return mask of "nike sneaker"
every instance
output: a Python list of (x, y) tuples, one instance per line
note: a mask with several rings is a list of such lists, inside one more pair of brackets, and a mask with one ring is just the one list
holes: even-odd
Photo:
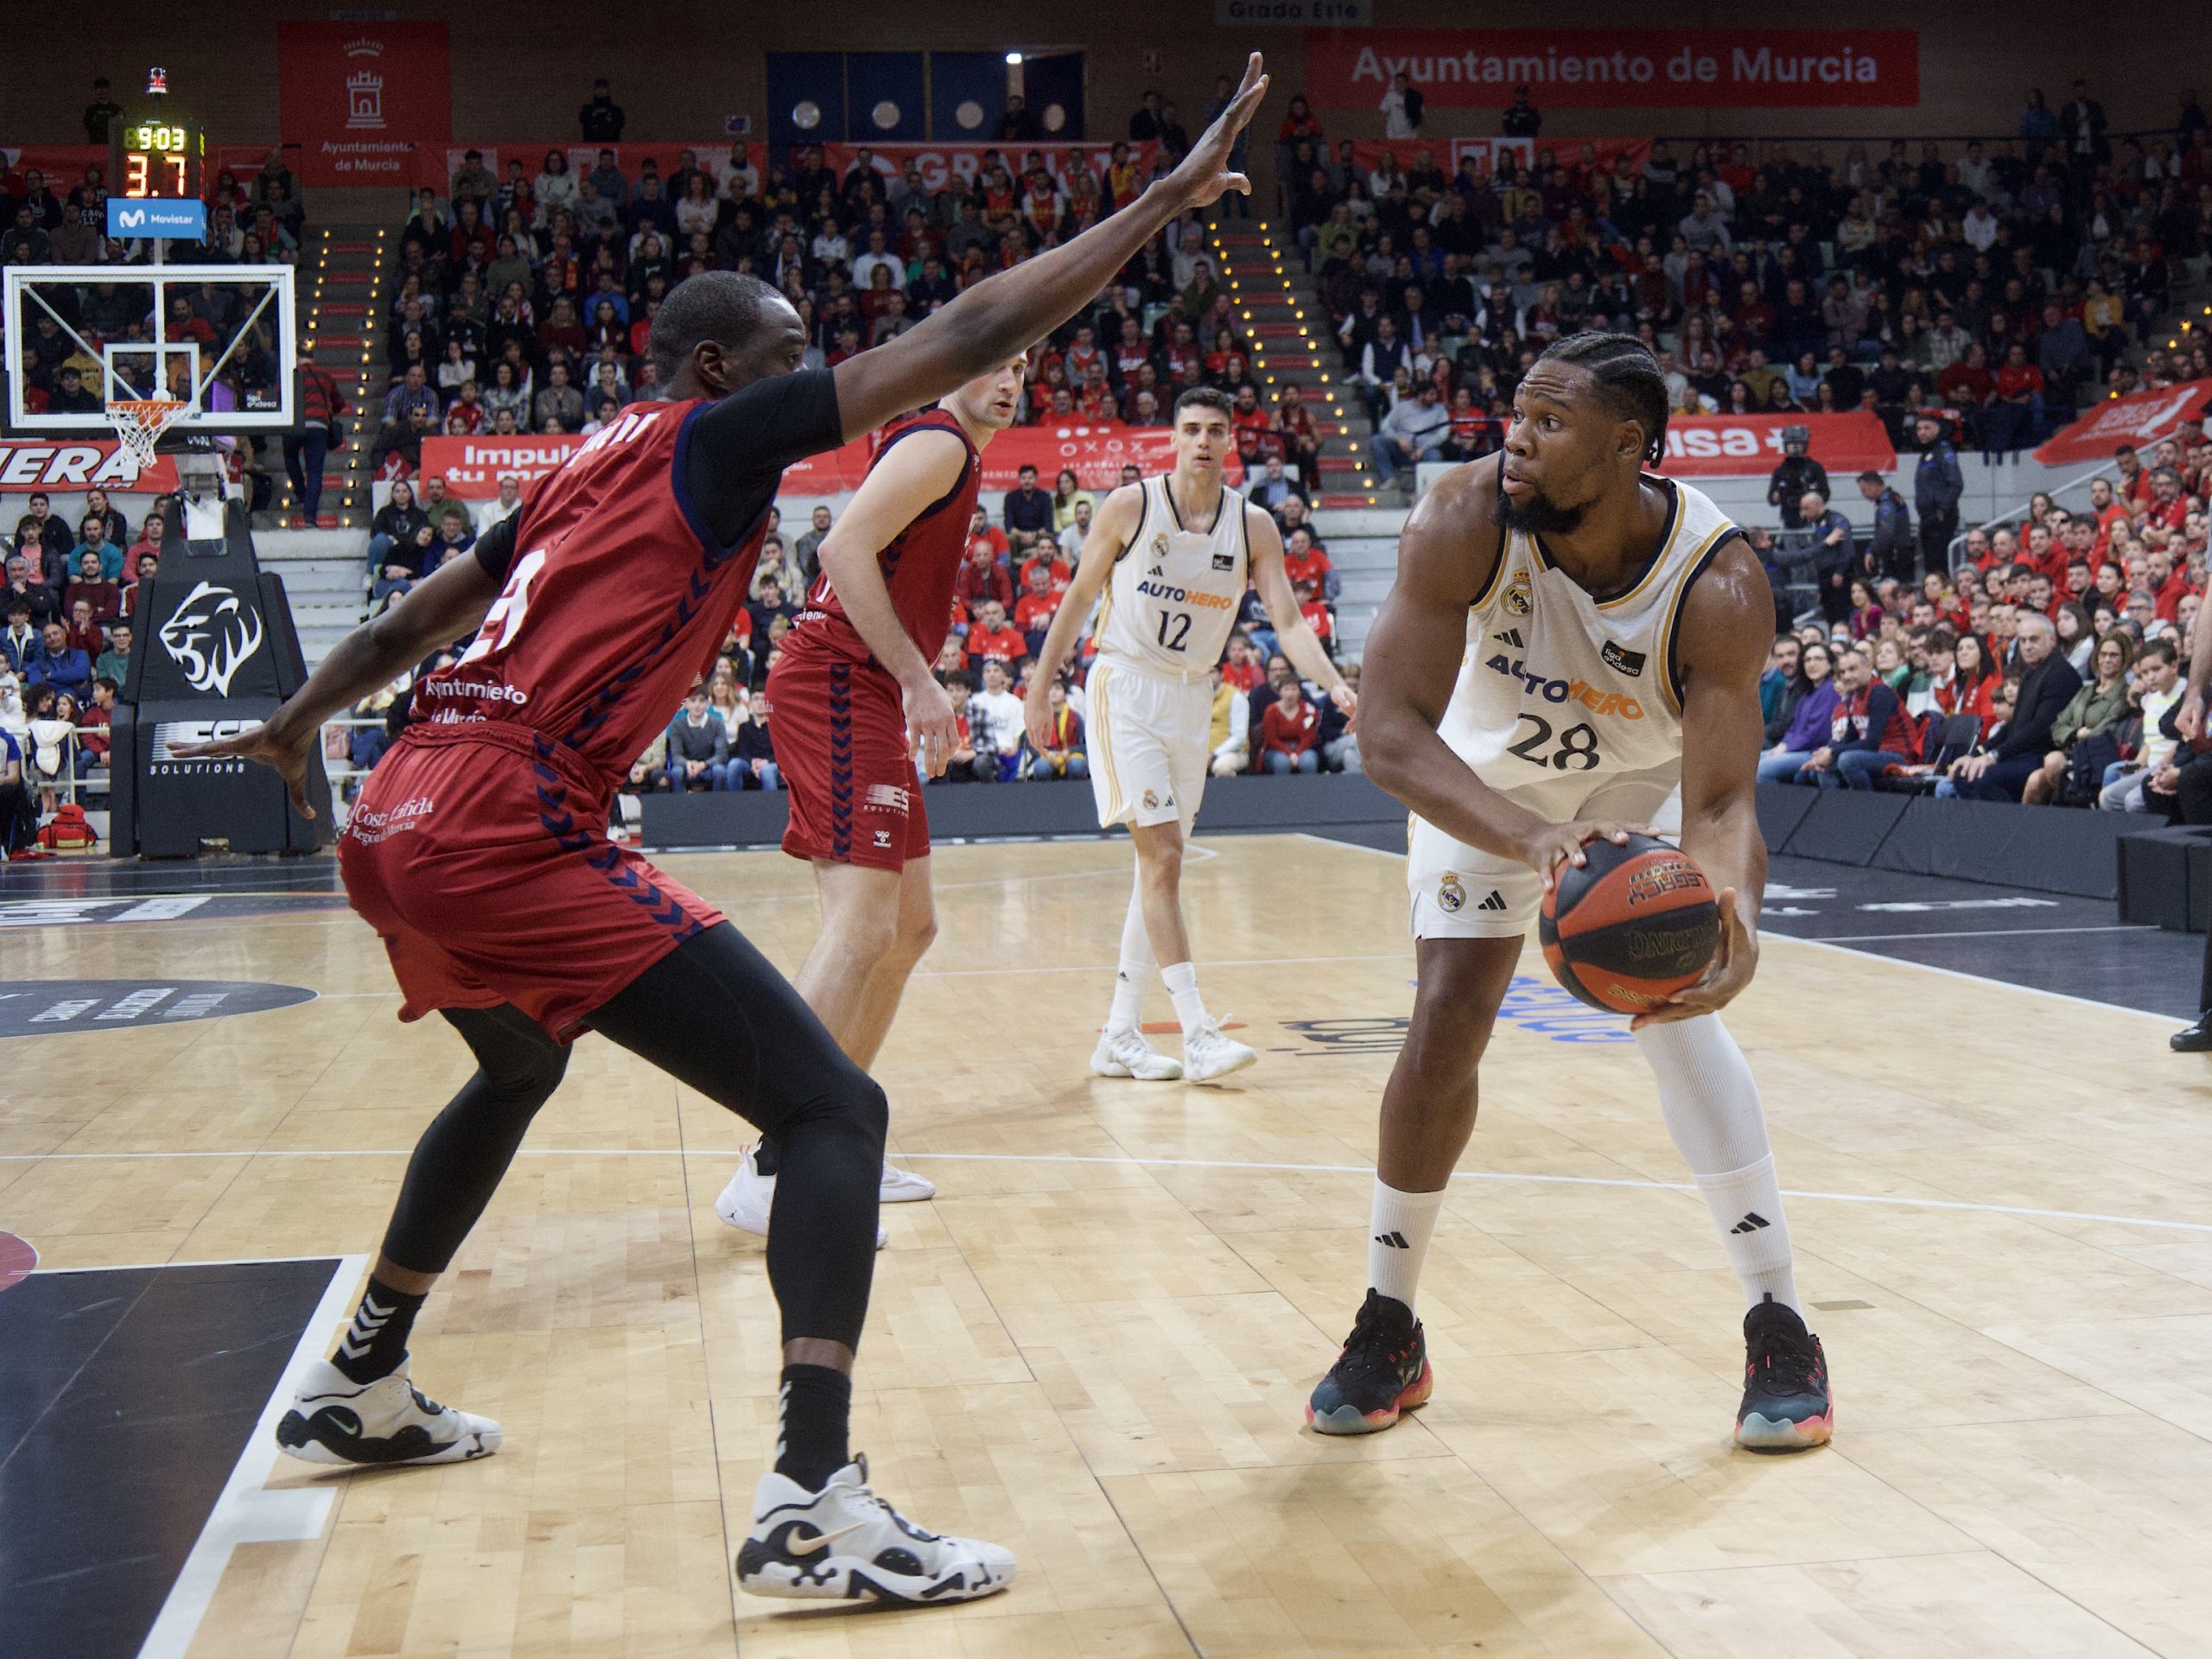
[(756, 1490), (753, 1523), (736, 1560), (737, 1576), (744, 1589), (761, 1596), (868, 1601), (923, 1605), (976, 1599), (1004, 1590), (1016, 1575), (1012, 1552), (989, 1543), (931, 1534), (902, 1516), (868, 1487), (866, 1459), (861, 1456), (834, 1474), (819, 1492), (810, 1492), (773, 1470), (763, 1475)]
[(1395, 1425), (1402, 1413), (1420, 1407), (1430, 1398), (1434, 1382), (1421, 1325), (1404, 1303), (1370, 1289), (1338, 1359), (1312, 1392), (1306, 1414), (1306, 1424), (1317, 1432), (1332, 1434), (1359, 1434), (1378, 1432)]
[(1210, 1018), (1184, 1037), (1183, 1080), (1194, 1083), (1210, 1081), (1247, 1068), (1255, 1064), (1259, 1057), (1256, 1049), (1224, 1035), (1218, 1020)]
[(1808, 1330), (1798, 1313), (1769, 1297), (1749, 1311), (1743, 1324), (1746, 1347), (1745, 1385), (1736, 1423), (1735, 1441), (1749, 1449), (1767, 1452), (1797, 1451), (1827, 1443), (1833, 1434), (1834, 1410), (1824, 1355), (1819, 1338)]
[[(746, 1152), (739, 1167), (715, 1200), (715, 1212), (721, 1220), (734, 1229), (766, 1238), (777, 1177), (759, 1172), (757, 1143)], [(881, 1198), (880, 1202), (901, 1202), (932, 1196), (934, 1186), (921, 1177), (906, 1175), (886, 1163), (883, 1169), (886, 1186), (894, 1176), (918, 1185), (922, 1190), (901, 1198)], [(887, 1245), (887, 1230), (879, 1222), (875, 1243), (880, 1250)]]
[(316, 1464), (372, 1466), (459, 1462), (491, 1455), (500, 1448), (503, 1433), (498, 1422), (432, 1402), (411, 1385), (406, 1360), (396, 1370), (367, 1384), (355, 1382), (327, 1361), (315, 1362), (304, 1375), (291, 1407), (278, 1423), (275, 1434), (281, 1449), (293, 1458)]
[(1090, 1069), (1096, 1076), (1150, 1081), (1175, 1081), (1185, 1074), (1181, 1063), (1154, 1050), (1138, 1028), (1133, 1026), (1103, 1031), (1090, 1060)]

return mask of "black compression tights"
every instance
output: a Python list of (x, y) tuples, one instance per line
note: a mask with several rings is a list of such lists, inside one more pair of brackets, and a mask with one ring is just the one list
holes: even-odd
[[(782, 1312), (784, 1341), (819, 1338), (856, 1348), (872, 1284), (880, 1173), (888, 1117), (883, 1091), (845, 1055), (789, 983), (727, 922), (699, 933), (647, 970), (591, 1017), (594, 1029), (779, 1139), (781, 1168), (772, 1210), (767, 1269)], [(478, 1058), (479, 1071), (425, 1131), (411, 1159), (382, 1251), (397, 1267), (442, 1274), (491, 1198), (537, 1111), (562, 1080), (568, 1052), (518, 1009), (445, 1011)]]

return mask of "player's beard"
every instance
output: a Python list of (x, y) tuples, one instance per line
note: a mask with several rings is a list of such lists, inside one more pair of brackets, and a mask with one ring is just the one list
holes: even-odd
[(1518, 499), (1505, 494), (1501, 497), (1502, 517), (1507, 527), (1529, 535), (1567, 535), (1579, 528), (1586, 515), (1587, 505), (1562, 508), (1536, 489)]

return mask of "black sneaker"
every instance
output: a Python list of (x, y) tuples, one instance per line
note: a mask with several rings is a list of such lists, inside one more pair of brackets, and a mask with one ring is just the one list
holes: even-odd
[(1827, 1443), (1833, 1434), (1834, 1410), (1824, 1355), (1818, 1337), (1809, 1332), (1797, 1313), (1770, 1297), (1747, 1313), (1743, 1325), (1747, 1351), (1745, 1383), (1734, 1433), (1737, 1443), (1750, 1449), (1770, 1452), (1796, 1451)]
[(1433, 1371), (1427, 1358), (1422, 1328), (1405, 1304), (1370, 1289), (1337, 1362), (1314, 1388), (1306, 1409), (1306, 1423), (1317, 1432), (1332, 1434), (1361, 1434), (1385, 1430), (1397, 1423), (1401, 1414), (1427, 1402), (1433, 1390)]
[(2187, 1053), (2212, 1052), (2212, 1010), (2208, 1010), (2195, 1023), (2170, 1037), (2170, 1046), (2173, 1052)]

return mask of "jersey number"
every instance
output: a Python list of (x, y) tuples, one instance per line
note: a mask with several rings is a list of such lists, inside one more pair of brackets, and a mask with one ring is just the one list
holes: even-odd
[[(1187, 612), (1163, 612), (1160, 615), (1158, 629), (1158, 642), (1165, 648), (1179, 652), (1185, 650), (1187, 639), (1192, 625), (1192, 616)], [(1170, 637), (1171, 623), (1173, 626), (1173, 638)]]
[(1522, 712), (1518, 718), (1532, 724), (1535, 729), (1523, 740), (1510, 746), (1509, 752), (1540, 766), (1562, 771), (1594, 769), (1599, 763), (1598, 734), (1587, 723), (1579, 723), (1559, 734), (1559, 748), (1548, 757), (1537, 752), (1553, 741), (1554, 728), (1548, 721), (1534, 713)]
[(516, 563), (500, 594), (488, 608), (477, 637), (459, 661), (466, 664), (498, 650), (503, 651), (512, 643), (524, 621), (528, 609), (530, 585), (546, 562), (547, 555), (542, 549), (526, 554)]

